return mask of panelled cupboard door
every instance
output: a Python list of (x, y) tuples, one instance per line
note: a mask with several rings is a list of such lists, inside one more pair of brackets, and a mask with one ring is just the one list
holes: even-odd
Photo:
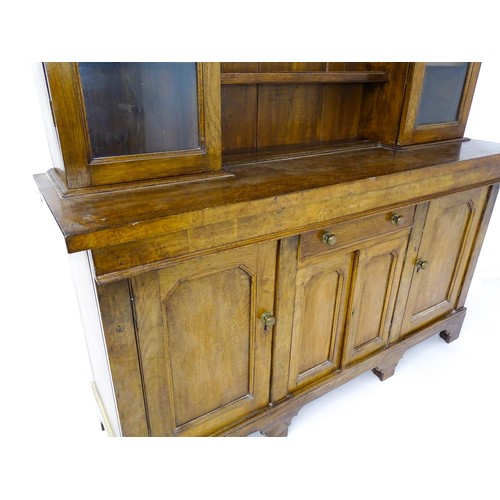
[(488, 188), (483, 187), (435, 199), (430, 202), (420, 245), (416, 257), (408, 260), (407, 265), (414, 267), (411, 287), (402, 325), (402, 335), (407, 334), (441, 316), (454, 310), (458, 299), (486, 199)]
[(344, 252), (335, 252), (299, 262), (296, 277), (296, 289), (293, 316), (289, 384), (288, 388), (290, 392), (340, 368), (340, 351), (344, 328), (352, 255)]
[(299, 261), (297, 265), (295, 301), (293, 316), (289, 382), (289, 393), (363, 358), (387, 345), (410, 232), (409, 228), (391, 235), (374, 238), (339, 251), (328, 252)]
[(259, 319), (265, 311), (273, 312), (276, 242), (267, 242), (199, 258), (157, 271), (146, 273), (132, 279), (139, 348), (150, 431), (152, 436), (201, 436), (208, 435), (267, 405), (269, 400), (272, 333)]
[(359, 360), (385, 347), (388, 343), (399, 285), (401, 280), (403, 266), (409, 239), (409, 230), (400, 236), (374, 240), (358, 250), (354, 254), (353, 272), (350, 302), (348, 312), (342, 364), (346, 365)]

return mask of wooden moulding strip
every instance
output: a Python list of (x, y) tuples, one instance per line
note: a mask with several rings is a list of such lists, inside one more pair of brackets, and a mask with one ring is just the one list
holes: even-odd
[(306, 83), (379, 83), (388, 82), (390, 77), (388, 72), (362, 71), (353, 71), (345, 72), (270, 72), (226, 73), (221, 73), (221, 84), (225, 85), (232, 84), (283, 84)]
[(95, 381), (92, 381), (91, 385), (98, 407), (102, 421), (105, 431), (109, 437), (115, 437), (109, 418), (107, 414), (103, 403), (97, 388)]
[[(481, 174), (481, 182), (474, 183), (474, 174), (466, 169), (468, 162), (463, 162), (459, 169), (464, 175), (457, 178), (457, 171), (450, 173), (443, 169), (439, 178), (441, 182), (436, 182), (436, 177), (432, 175), (418, 184), (419, 190), (415, 191), (414, 172), (401, 173), (387, 178), (372, 179), (292, 194), (270, 200), (243, 203), (246, 213), (239, 204), (223, 207), (209, 208), (195, 213), (172, 216), (182, 218), (186, 224), (175, 227), (175, 231), (133, 241), (109, 246), (92, 250), (98, 283), (104, 283), (130, 277), (138, 273), (168, 266), (186, 258), (199, 256), (216, 251), (272, 239), (277, 239), (320, 228), (331, 223), (355, 217), (416, 203), (468, 188), (489, 184), (492, 180), (484, 180)], [(385, 206), (384, 199), (392, 199), (393, 203)], [(219, 219), (214, 225), (216, 213)], [(257, 206), (262, 210), (257, 214)], [(360, 196), (364, 196), (361, 204)], [(304, 201), (309, 196), (310, 201)], [(314, 219), (309, 215), (314, 213)]]
[(460, 329), (466, 314), (466, 308), (461, 308), (429, 326), (415, 332), (407, 336), (381, 351), (343, 371), (335, 374), (328, 380), (323, 379), (307, 387), (273, 406), (266, 407), (257, 415), (231, 428), (222, 429), (213, 435), (224, 436), (245, 436), (263, 429), (271, 423), (285, 418), (291, 414), (297, 413), (303, 406), (369, 370), (377, 367), (389, 359), (400, 359), (408, 349), (434, 335), (448, 329)]

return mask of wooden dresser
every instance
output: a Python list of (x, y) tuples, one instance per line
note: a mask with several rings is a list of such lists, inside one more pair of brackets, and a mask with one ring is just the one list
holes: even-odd
[(500, 184), (500, 145), (462, 138), (480, 67), (479, 63), (263, 63), (46, 63), (40, 66), (40, 86), (54, 168), (34, 178), (63, 234), (74, 274), (94, 377), (93, 385), (105, 428), (114, 436), (240, 436), (259, 431), (268, 436), (285, 436), (291, 420), (304, 405), (370, 369), (381, 381), (391, 376), (406, 350), (435, 334), (450, 342), (457, 340), (466, 311), (464, 304)]

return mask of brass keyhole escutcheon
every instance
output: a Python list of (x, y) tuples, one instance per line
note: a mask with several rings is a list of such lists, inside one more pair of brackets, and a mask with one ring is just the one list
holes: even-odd
[(416, 262), (417, 272), (425, 269), (429, 266), (429, 262), (423, 259), (420, 259)]
[(276, 318), (269, 312), (264, 312), (260, 318), (261, 320), (264, 324), (264, 332), (268, 332), (270, 328), (274, 326), (276, 322)]

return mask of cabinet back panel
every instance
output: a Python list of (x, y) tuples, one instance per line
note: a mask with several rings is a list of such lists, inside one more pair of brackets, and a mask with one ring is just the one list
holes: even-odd
[(291, 71), (325, 71), (328, 63), (322, 62), (259, 62), (258, 67), (260, 72), (268, 72)]
[[(221, 90), (222, 98), (222, 148), (224, 152), (251, 151), (277, 146), (306, 146), (358, 138), (358, 127), (363, 94), (363, 83), (326, 84), (322, 83), (274, 84), (262, 84), (223, 85)], [(366, 71), (366, 63), (343, 63), (309, 62), (305, 63), (287, 62), (261, 62), (259, 63), (221, 63), (221, 73), (279, 72)]]
[(222, 125), (222, 146), (223, 150), (241, 150), (256, 149), (257, 106), (258, 90), (258, 85), (230, 85), (221, 87), (221, 98), (223, 114)]
[(273, 146), (312, 143), (320, 142), (322, 109), (323, 103), (324, 85), (318, 84), (297, 84), (285, 85), (279, 84), (277, 85), (259, 85), (258, 98), (257, 148), (261, 148)]

